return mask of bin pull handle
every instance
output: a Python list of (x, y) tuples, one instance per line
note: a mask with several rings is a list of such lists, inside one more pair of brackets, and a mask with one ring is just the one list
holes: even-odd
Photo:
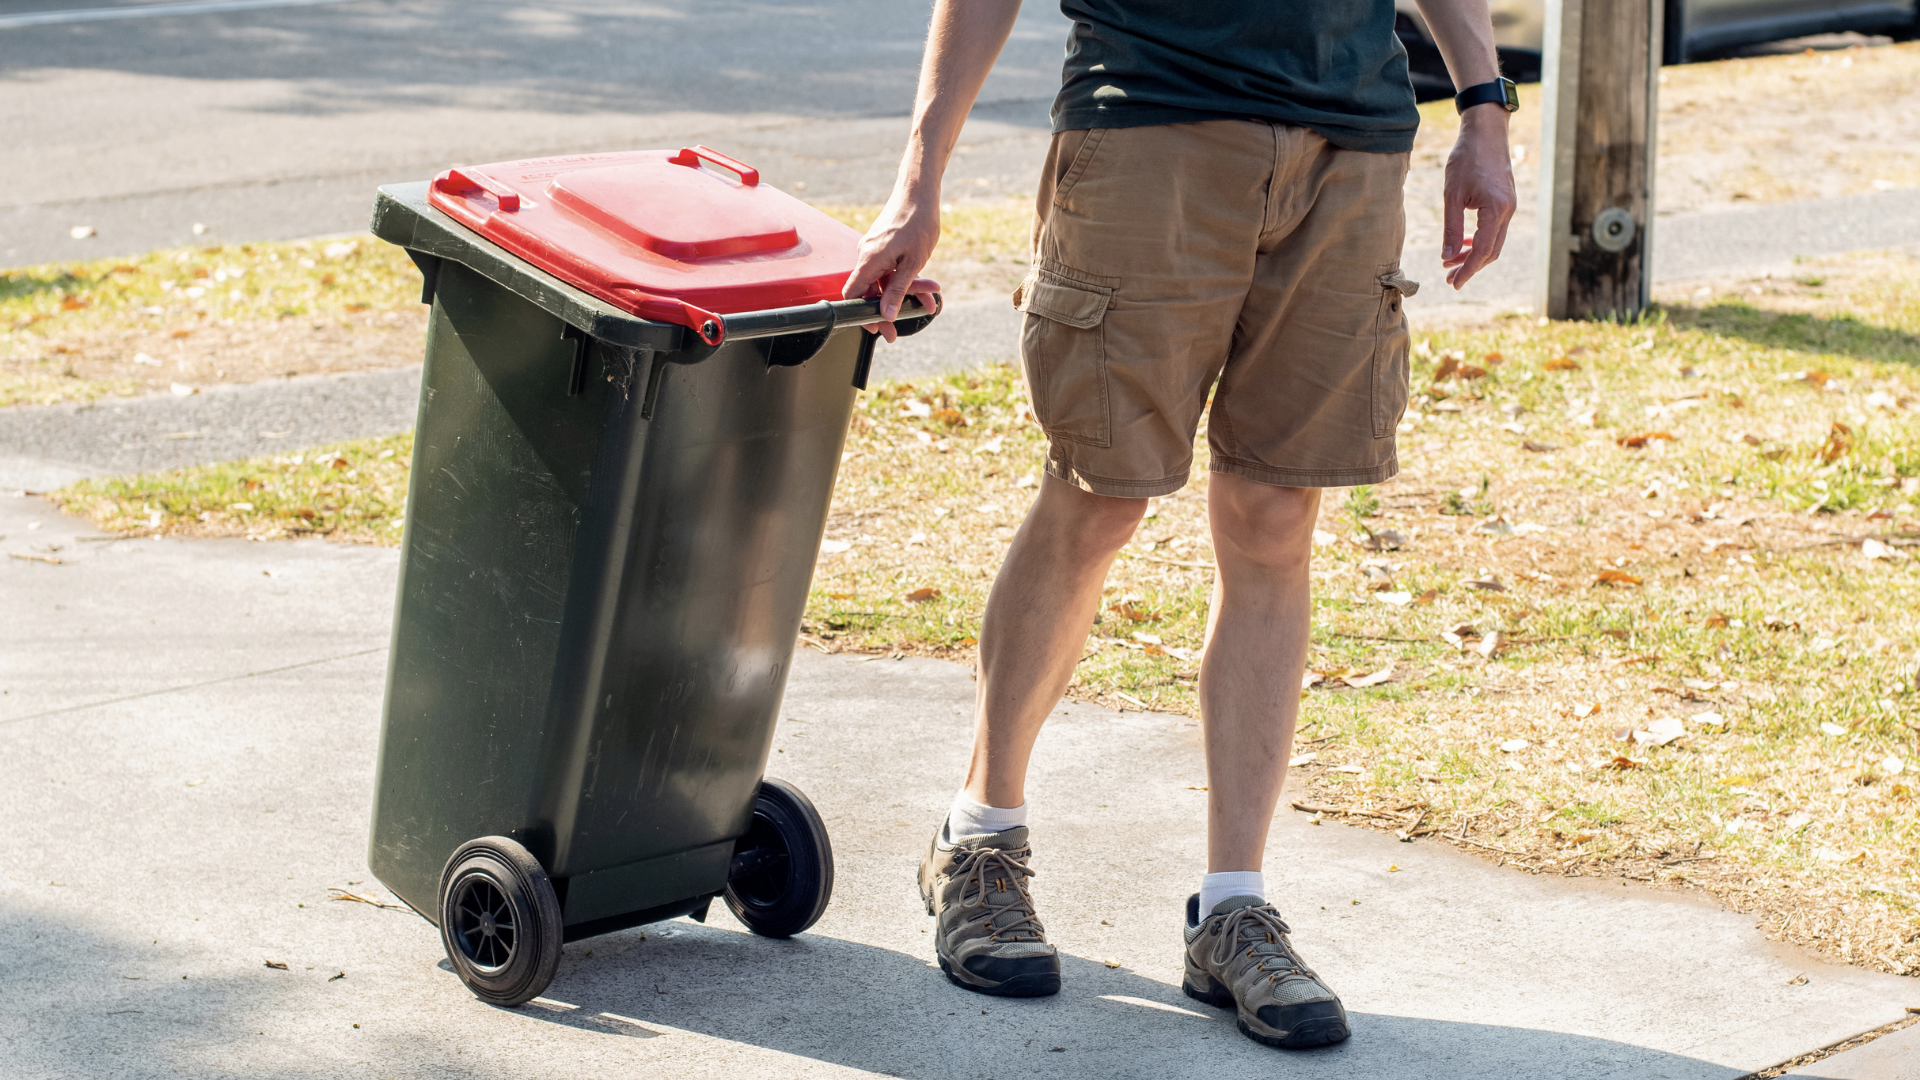
[(703, 145), (683, 148), (669, 160), (672, 164), (698, 168), (702, 159), (738, 175), (741, 185), (748, 187), (758, 186), (760, 173), (755, 168)]
[(450, 169), (435, 180), (435, 187), (450, 194), (458, 194), (477, 188), (493, 196), (497, 202), (499, 210), (510, 212), (520, 210), (521, 198), (517, 192), (477, 171), (469, 172), (459, 166)]

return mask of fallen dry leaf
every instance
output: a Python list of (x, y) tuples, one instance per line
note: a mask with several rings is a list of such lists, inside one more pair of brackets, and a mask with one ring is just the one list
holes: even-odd
[(1637, 576), (1624, 571), (1610, 568), (1600, 572), (1596, 579), (1596, 584), (1631, 586), (1641, 586), (1644, 580)]
[(1572, 371), (1580, 369), (1580, 365), (1565, 356), (1561, 356), (1548, 359), (1542, 366), (1545, 371)]
[(278, 961), (268, 960), (264, 962), (266, 968), (277, 970), (284, 971), (290, 970), (288, 964)]
[(1575, 704), (1574, 713), (1576, 718), (1585, 718), (1593, 715), (1600, 710), (1602, 704), (1598, 701)]
[(923, 587), (906, 594), (905, 599), (911, 603), (924, 603), (939, 598), (942, 594), (940, 590), (929, 587)]
[(1608, 763), (1604, 767), (1622, 771), (1640, 767), (1643, 763), (1624, 756), (1616, 756)]
[(1495, 592), (1507, 592), (1507, 587), (1496, 575), (1483, 579), (1470, 580), (1464, 583), (1471, 589)]
[(1496, 630), (1487, 634), (1473, 649), (1485, 658), (1491, 660), (1503, 643), (1503, 636), (1500, 631)]
[(1436, 601), (1439, 595), (1437, 588), (1429, 588), (1412, 601), (1414, 606), (1424, 606), (1429, 605)]
[(1833, 421), (1827, 439), (1816, 452), (1816, 456), (1824, 463), (1832, 463), (1852, 450), (1854, 443), (1851, 426), (1839, 421)]
[(1678, 438), (1672, 432), (1664, 431), (1655, 431), (1639, 434), (1622, 436), (1615, 439), (1618, 445), (1628, 448), (1644, 448), (1650, 441), (1673, 441)]
[(1560, 448), (1556, 445), (1543, 443), (1531, 440), (1524, 440), (1521, 445), (1523, 450), (1536, 453), (1547, 453), (1556, 451)]
[(1406, 544), (1406, 538), (1400, 533), (1391, 529), (1376, 531), (1364, 527), (1366, 534), (1365, 541), (1356, 541), (1357, 545), (1366, 550), (1375, 551), (1384, 551), (1397, 550)]
[(406, 910), (405, 905), (397, 903), (390, 903), (373, 896), (357, 894), (334, 886), (328, 890), (330, 894), (329, 899), (333, 900), (357, 902), (380, 908)]
[(1870, 561), (1877, 560), (1899, 561), (1907, 558), (1905, 553), (1878, 540), (1872, 538), (1868, 538), (1862, 541), (1861, 554), (1863, 558)]
[(1381, 684), (1389, 680), (1394, 672), (1394, 665), (1390, 663), (1387, 666), (1373, 673), (1356, 676), (1351, 675), (1343, 676), (1343, 680), (1349, 687), (1358, 689)]
[(1685, 735), (1684, 721), (1669, 717), (1656, 720), (1644, 729), (1633, 731), (1631, 737), (1636, 744), (1646, 746), (1663, 746)]

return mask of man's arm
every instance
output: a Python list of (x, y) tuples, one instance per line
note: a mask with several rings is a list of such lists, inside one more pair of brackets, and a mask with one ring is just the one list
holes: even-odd
[[(1443, 266), (1450, 268), (1447, 281), (1457, 289), (1499, 256), (1516, 203), (1507, 136), (1508, 114), (1500, 105), (1491, 103), (1472, 106), (1461, 117), (1461, 129), (1447, 164), (1445, 173)], [(1494, 80), (1500, 75), (1487, 0), (1416, 0), (1456, 86), (1461, 89)], [(1464, 214), (1469, 209), (1476, 211), (1474, 236), (1464, 238)]]
[[(922, 65), (909, 140), (890, 198), (860, 245), (856, 265), (842, 292), (848, 298), (863, 296), (874, 284), (882, 285), (880, 331), (890, 342), (896, 337), (891, 324), (913, 280), (929, 258), (940, 237), (939, 207), (942, 176), (970, 109), (1008, 37), (1019, 12), (1020, 0), (938, 0), (934, 9)], [(931, 308), (931, 294), (921, 297)]]

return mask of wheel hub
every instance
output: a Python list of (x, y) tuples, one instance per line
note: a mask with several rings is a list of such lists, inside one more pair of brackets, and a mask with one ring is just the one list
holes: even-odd
[(493, 969), (503, 967), (511, 961), (517, 944), (517, 927), (511, 903), (496, 883), (481, 875), (474, 875), (459, 883), (456, 890), (453, 936), (461, 951), (469, 961), (479, 967)]

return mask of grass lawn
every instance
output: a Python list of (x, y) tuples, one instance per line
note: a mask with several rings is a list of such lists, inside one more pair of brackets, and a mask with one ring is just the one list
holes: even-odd
[[(1524, 316), (1416, 334), (1414, 403), (1400, 432), (1404, 473), (1387, 485), (1328, 493), (1315, 544), (1316, 627), (1295, 764), (1300, 811), (1458, 845), (1531, 872), (1631, 878), (1702, 890), (1757, 917), (1771, 933), (1883, 971), (1920, 972), (1920, 686), (1920, 260), (1894, 253), (1809, 262), (1793, 278), (1729, 281), (1674, 295), (1638, 324), (1544, 324)], [(1044, 449), (1013, 369), (993, 367), (943, 378), (881, 384), (860, 399), (802, 638), (819, 649), (922, 653), (969, 660), (990, 579), (1035, 489)], [(153, 476), (81, 482), (54, 497), (114, 531), (398, 542), (410, 445), (405, 436)], [(1201, 467), (1188, 489), (1153, 503), (1149, 518), (1117, 563), (1072, 693), (1121, 708), (1192, 714), (1212, 563)]]
[(417, 302), (420, 277), (402, 250), (370, 237), (168, 249), (141, 256), (0, 271), (0, 406), (77, 401), (193, 387), (211, 382), (247, 382), (284, 375), (391, 367), (417, 362), (424, 316)]

